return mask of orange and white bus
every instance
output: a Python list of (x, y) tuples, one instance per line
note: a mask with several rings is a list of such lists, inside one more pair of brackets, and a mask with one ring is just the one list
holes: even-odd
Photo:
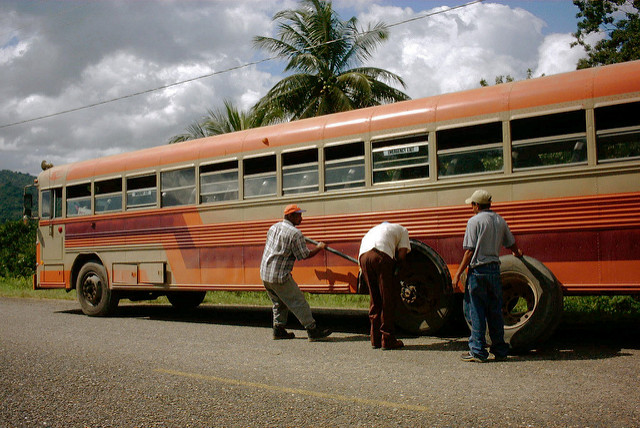
[[(636, 61), (334, 114), (49, 168), (37, 177), (39, 196), (36, 289), (76, 289), (82, 310), (89, 315), (111, 314), (120, 299), (149, 299), (165, 294), (175, 306), (194, 307), (201, 303), (207, 290), (263, 290), (258, 270), (268, 227), (282, 218), (283, 206), (295, 202), (308, 210), (300, 228), (307, 237), (323, 241), (343, 253), (356, 257), (361, 238), (370, 227), (384, 220), (406, 225), (414, 242), (410, 267), (402, 274), (402, 304), (398, 314), (401, 327), (429, 334), (443, 325), (462, 286), (452, 289), (451, 276), (462, 256), (462, 238), (471, 210), (463, 201), (478, 187), (493, 193), (493, 208), (506, 219), (528, 258), (502, 257), (506, 334), (512, 346), (531, 347), (548, 336), (560, 319), (563, 295), (640, 294), (640, 61)], [(330, 252), (296, 264), (293, 274), (304, 291), (320, 293), (358, 293), (358, 266)]]

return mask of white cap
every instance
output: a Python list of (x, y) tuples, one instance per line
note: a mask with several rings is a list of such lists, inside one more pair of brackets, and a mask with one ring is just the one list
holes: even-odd
[(481, 205), (486, 205), (491, 203), (492, 197), (490, 193), (485, 190), (479, 189), (474, 192), (471, 197), (465, 200), (465, 203), (468, 204), (475, 203)]

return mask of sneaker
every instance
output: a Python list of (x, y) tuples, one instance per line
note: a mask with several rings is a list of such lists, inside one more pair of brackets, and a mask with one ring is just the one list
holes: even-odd
[(470, 352), (467, 352), (461, 355), (461, 359), (462, 361), (483, 363), (487, 361), (487, 359), (486, 358), (482, 358)]
[(296, 335), (292, 332), (287, 332), (287, 331), (284, 327), (280, 326), (274, 326), (273, 329), (273, 340), (294, 339)]
[(503, 362), (508, 360), (508, 356), (506, 355), (502, 356), (494, 355), (494, 361), (499, 362)]
[(316, 327), (308, 329), (307, 328), (308, 340), (310, 341), (314, 341), (321, 340), (332, 334), (332, 331), (328, 329), (323, 329)]

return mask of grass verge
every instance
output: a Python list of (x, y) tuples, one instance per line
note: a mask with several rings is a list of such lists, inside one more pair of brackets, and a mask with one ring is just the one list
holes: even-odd
[[(640, 321), (640, 297), (624, 296), (572, 296), (564, 298), (565, 319), (569, 319), (573, 322), (584, 322), (596, 319), (603, 321)], [(0, 278), (0, 297), (42, 298), (72, 300), (76, 299), (75, 291), (69, 292), (62, 290), (33, 290), (30, 278)], [(219, 291), (207, 293), (205, 304), (246, 305), (255, 305), (270, 306), (271, 303), (265, 292), (232, 292)], [(311, 307), (358, 308), (368, 308), (369, 297), (364, 295), (311, 294), (305, 294)], [(168, 304), (167, 298), (163, 297), (155, 301), (160, 304)]]
[[(76, 300), (75, 290), (68, 292), (59, 289), (51, 290), (33, 290), (30, 278), (0, 278), (0, 296), (7, 297), (36, 298)], [(216, 291), (207, 293), (204, 304), (232, 305), (252, 305), (271, 306), (271, 302), (265, 292)], [(310, 294), (304, 294), (311, 307), (357, 308), (368, 308), (369, 297), (361, 295)], [(165, 296), (150, 303), (169, 304)]]

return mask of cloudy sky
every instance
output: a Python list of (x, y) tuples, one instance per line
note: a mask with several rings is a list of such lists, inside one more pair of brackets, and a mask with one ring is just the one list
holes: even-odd
[[(250, 107), (282, 77), (283, 63), (275, 60), (244, 66), (272, 55), (254, 48), (251, 39), (256, 35), (274, 35), (275, 25), (271, 18), (277, 11), (298, 6), (295, 0), (252, 0), (22, 1), (0, 0), (0, 168), (37, 174), (43, 159), (58, 165), (163, 144), (211, 109), (219, 108), (226, 97), (244, 109)], [(578, 59), (584, 56), (582, 48), (569, 48), (575, 30), (577, 9), (570, 0), (487, 1), (392, 27), (389, 40), (379, 47), (369, 65), (387, 69), (404, 77), (407, 95), (416, 98), (478, 87), (482, 77), (492, 82), (497, 74), (523, 78), (529, 68), (536, 77), (574, 70)], [(464, 4), (467, 0), (333, 0), (334, 7), (344, 20), (356, 15), (361, 25), (380, 20), (390, 25)], [(151, 90), (206, 75), (212, 76), (158, 90)], [(98, 106), (57, 114), (95, 104)], [(121, 97), (125, 99), (100, 104)]]

